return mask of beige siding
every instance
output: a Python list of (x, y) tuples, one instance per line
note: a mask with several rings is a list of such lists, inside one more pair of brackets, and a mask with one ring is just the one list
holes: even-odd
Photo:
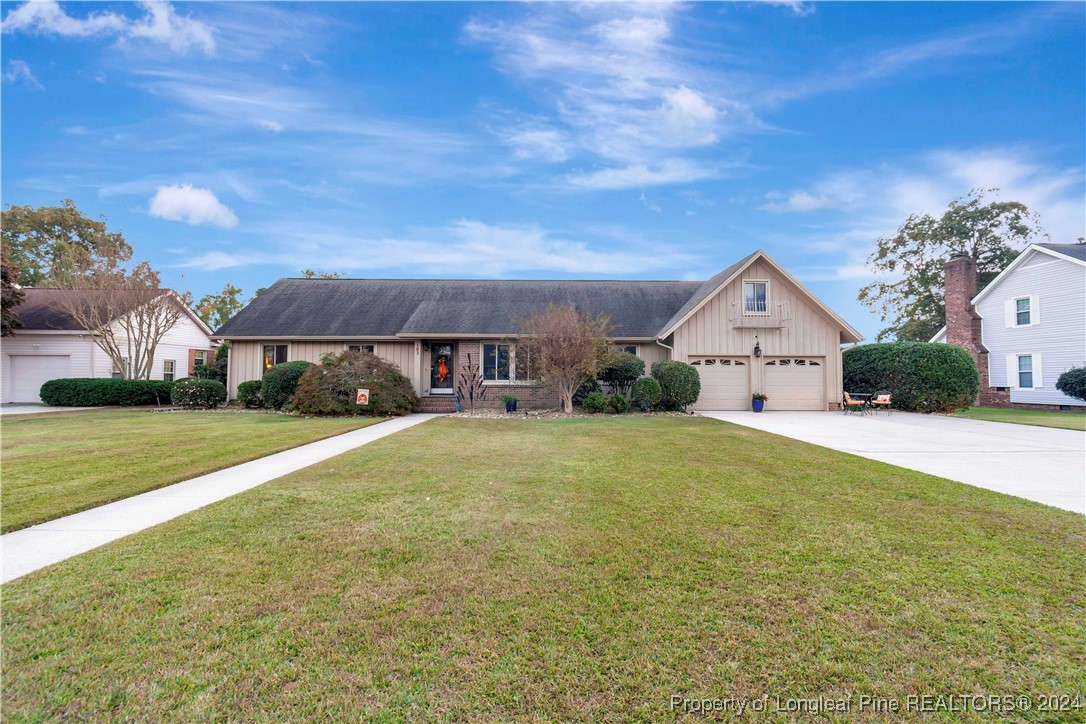
[(646, 375), (650, 374), (652, 364), (657, 361), (669, 358), (670, 351), (666, 348), (654, 342), (639, 342), (638, 355), (645, 363)]
[[(839, 326), (820, 310), (806, 300), (806, 296), (790, 282), (779, 275), (765, 262), (758, 260), (679, 327), (674, 334), (675, 359), (686, 361), (693, 355), (751, 355), (757, 337), (764, 357), (781, 355), (825, 358), (825, 401), (828, 405), (841, 402), (841, 359)], [(744, 279), (770, 280), (769, 301), (771, 310), (780, 302), (787, 302), (791, 318), (784, 327), (779, 329), (741, 329), (731, 326), (731, 316), (742, 308), (742, 283)], [(756, 360), (752, 370), (751, 392), (762, 391), (763, 381), (761, 364)]]
[[(229, 394), (231, 399), (236, 398), (238, 383), (259, 379), (263, 376), (262, 357), (262, 348), (265, 342), (235, 341), (230, 342), (229, 371)], [(374, 344), (376, 354), (383, 359), (397, 365), (405, 375), (411, 377), (413, 382), (417, 382), (417, 368), (412, 376), (412, 369), (415, 368), (414, 342), (368, 342), (364, 340), (351, 340), (350, 344)], [(288, 342), (288, 360), (318, 363), (324, 354), (341, 352), (346, 349), (347, 341), (300, 341)], [(282, 341), (266, 343), (283, 344)]]

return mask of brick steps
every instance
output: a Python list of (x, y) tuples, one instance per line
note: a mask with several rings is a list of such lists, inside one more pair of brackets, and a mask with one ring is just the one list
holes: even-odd
[(425, 413), (451, 413), (455, 412), (455, 395), (432, 395), (421, 397), (420, 400), (419, 411)]

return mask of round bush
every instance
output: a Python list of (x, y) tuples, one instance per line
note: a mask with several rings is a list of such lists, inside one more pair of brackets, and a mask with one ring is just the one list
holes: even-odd
[(852, 393), (873, 393), (882, 389), (890, 389), (895, 409), (925, 413), (939, 412), (945, 413), (968, 407), (976, 400), (979, 387), (979, 376), (974, 362), (964, 349), (950, 344), (917, 342), (897, 342), (864, 345), (847, 349), (843, 352), (843, 378), (845, 391)]
[(174, 383), (171, 395), (172, 402), (175, 406), (198, 408), (211, 408), (225, 403), (227, 395), (226, 387), (221, 383), (213, 380), (189, 377), (178, 380)]
[(572, 396), (572, 403), (576, 406), (580, 406), (586, 396), (592, 392), (601, 391), (600, 385), (595, 378), (589, 379), (582, 383)]
[(632, 385), (630, 398), (632, 403), (643, 411), (649, 410), (656, 406), (660, 401), (662, 397), (662, 391), (659, 382), (655, 379), (651, 377), (641, 377)]
[(265, 373), (262, 380), (261, 393), (262, 404), (266, 407), (279, 409), (287, 405), (294, 393), (302, 376), (314, 364), (304, 361), (294, 361), (275, 365)]
[(174, 383), (167, 381), (115, 379), (109, 378), (60, 378), (45, 382), (41, 387), (39, 395), (45, 404), (53, 406), (127, 406), (168, 404), (170, 400), (170, 392)]
[[(409, 379), (402, 374), (397, 366), (381, 359), (372, 353), (347, 351), (339, 355), (327, 355), (319, 365), (309, 367), (301, 377), (291, 404), (292, 409), (305, 414), (324, 415), (352, 415), (397, 416), (407, 414), (417, 407), (418, 401)], [(357, 389), (369, 389), (369, 404), (364, 406), (356, 404)]]
[(644, 374), (645, 364), (643, 360), (628, 352), (622, 352), (611, 365), (599, 373), (598, 380), (607, 384), (613, 392), (625, 395), (629, 392), (630, 387), (638, 378)]
[(607, 410), (609, 406), (608, 399), (601, 391), (594, 391), (587, 394), (580, 404), (583, 410), (590, 412), (597, 413), (601, 413)]
[(1077, 399), (1086, 401), (1086, 367), (1076, 367), (1068, 370), (1060, 375), (1055, 385), (1057, 390), (1070, 397)]
[(659, 382), (662, 395), (660, 404), (666, 409), (673, 410), (683, 410), (689, 405), (694, 403), (700, 395), (700, 377), (695, 369), (691, 365), (675, 360), (662, 360), (653, 364), (651, 370), (652, 376)]
[(262, 406), (261, 393), (262, 381), (258, 380), (241, 382), (238, 386), (238, 394), (237, 399), (247, 408), (258, 408)]
[(610, 408), (616, 413), (621, 414), (626, 412), (629, 408), (629, 403), (626, 397), (620, 394), (616, 393), (611, 395), (608, 401)]

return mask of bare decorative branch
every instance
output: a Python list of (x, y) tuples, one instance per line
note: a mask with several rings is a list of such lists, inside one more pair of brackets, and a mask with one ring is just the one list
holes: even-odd
[(523, 323), (518, 343), (518, 352), (523, 348), (530, 356), (534, 370), (545, 383), (554, 386), (558, 392), (564, 412), (571, 413), (573, 408), (573, 395), (582, 383), (594, 377), (612, 362), (613, 346), (610, 338), (611, 322), (606, 315), (591, 316), (570, 305), (550, 304), (544, 311), (533, 314)]

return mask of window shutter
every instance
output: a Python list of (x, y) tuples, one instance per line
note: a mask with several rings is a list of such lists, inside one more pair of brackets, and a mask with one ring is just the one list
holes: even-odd
[(1044, 387), (1042, 365), (1042, 359), (1040, 354), (1033, 354), (1032, 357), (1033, 379), (1033, 388), (1039, 388)]
[(1007, 354), (1006, 359), (1007, 381), (1007, 386), (1018, 390), (1019, 382), (1017, 364), (1017, 354)]
[(1041, 320), (1041, 313), (1039, 301), (1039, 296), (1033, 295), (1029, 296), (1030, 304), (1030, 316), (1031, 326), (1034, 325), (1040, 324)]
[(1005, 301), (1005, 326), (1009, 328), (1016, 326), (1015, 305), (1014, 299), (1009, 299)]

